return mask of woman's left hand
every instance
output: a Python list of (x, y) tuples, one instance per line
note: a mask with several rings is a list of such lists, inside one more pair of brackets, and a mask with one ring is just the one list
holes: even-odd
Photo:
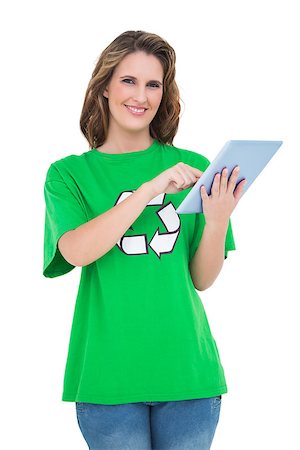
[(236, 188), (236, 183), (239, 173), (239, 166), (236, 165), (228, 181), (228, 169), (224, 168), (221, 175), (218, 172), (215, 176), (211, 191), (211, 195), (208, 195), (204, 186), (200, 187), (200, 191), (203, 204), (203, 212), (205, 216), (205, 220), (206, 224), (211, 224), (215, 226), (222, 224), (227, 225), (230, 217), (241, 197), (243, 189), (246, 183), (246, 179), (240, 181)]

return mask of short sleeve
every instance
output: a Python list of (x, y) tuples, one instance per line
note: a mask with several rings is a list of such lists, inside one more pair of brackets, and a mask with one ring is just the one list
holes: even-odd
[(225, 250), (224, 259), (226, 259), (228, 255), (228, 251), (232, 251), (236, 250), (236, 248), (233, 233), (232, 228), (232, 224), (230, 219), (229, 221), (225, 243)]
[(56, 277), (62, 275), (71, 271), (75, 266), (66, 261), (60, 252), (57, 244), (60, 237), (66, 232), (76, 228), (87, 221), (86, 213), (79, 200), (66, 183), (55, 166), (52, 163), (48, 170), (44, 187), (45, 209), (44, 246), (44, 252), (43, 275), (50, 278)]
[[(191, 261), (200, 243), (205, 224), (205, 215), (202, 213), (196, 213), (194, 233), (190, 246), (190, 251), (189, 262)], [(233, 234), (232, 228), (231, 219), (229, 219), (228, 227), (226, 235), (225, 244), (224, 255), (224, 259), (226, 259), (228, 255), (228, 251), (236, 250)]]

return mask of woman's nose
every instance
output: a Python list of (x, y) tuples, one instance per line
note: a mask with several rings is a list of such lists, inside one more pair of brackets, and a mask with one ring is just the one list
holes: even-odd
[(146, 102), (147, 98), (146, 92), (145, 88), (141, 87), (136, 89), (133, 95), (133, 99), (140, 103)]

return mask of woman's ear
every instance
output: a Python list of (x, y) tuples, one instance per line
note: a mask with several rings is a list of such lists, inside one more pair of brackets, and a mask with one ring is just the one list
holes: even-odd
[(108, 91), (106, 87), (103, 93), (103, 96), (107, 98), (108, 98)]

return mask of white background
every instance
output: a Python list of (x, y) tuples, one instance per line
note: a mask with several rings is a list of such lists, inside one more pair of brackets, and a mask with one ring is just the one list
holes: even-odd
[(118, 35), (127, 30), (143, 30), (159, 34), (173, 46), (177, 55), (177, 80), (185, 106), (174, 145), (202, 153), (211, 160), (228, 139), (262, 139), (283, 140), (284, 144), (246, 194), (231, 217), (237, 250), (230, 253), (218, 278), (210, 289), (200, 293), (218, 346), (228, 385), (229, 393), (223, 396), (222, 410), (212, 450), (294, 449), (300, 449), (299, 422), (299, 291), (299, 196), (299, 79), (299, 17), (295, 1), (239, 0), (217, 1), (118, 1), (38, 1), (7, 1), (1, 12), (1, 210), (2, 287), (1, 300), (1, 407), (2, 413), (0, 447), (7, 450), (25, 448), (33, 450), (64, 449), (81, 450), (87, 448), (77, 424), (74, 403), (61, 402), (63, 376), (70, 330), (80, 273), (79, 267), (63, 277), (48, 279), (42, 276), (44, 209), (43, 186), (47, 169), (52, 162), (70, 154), (80, 154), (89, 148), (79, 129), (79, 120), (86, 87), (101, 51)]

